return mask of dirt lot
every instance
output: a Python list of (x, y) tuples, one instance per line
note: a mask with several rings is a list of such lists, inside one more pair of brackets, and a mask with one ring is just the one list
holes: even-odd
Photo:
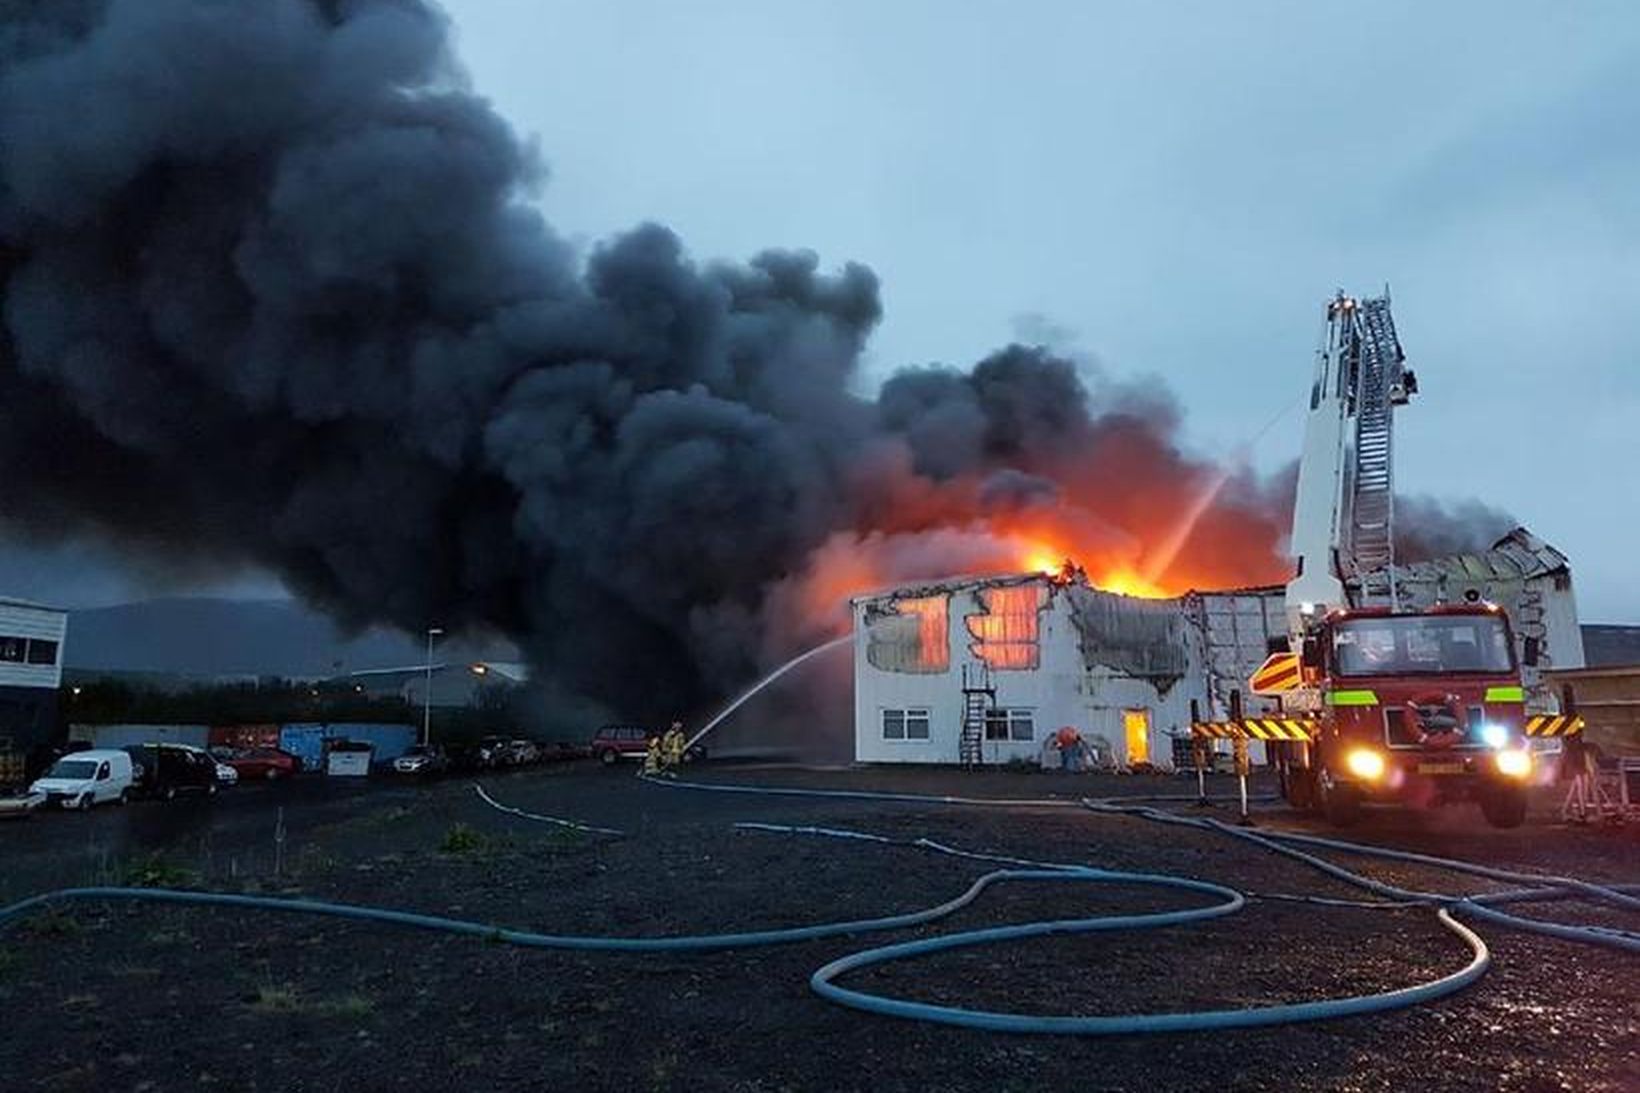
[[(1082, 1040), (972, 1032), (854, 1013), (812, 995), (806, 980), (821, 963), (876, 943), (1005, 922), (1196, 905), (1195, 895), (1144, 888), (1012, 885), (923, 930), (706, 955), (608, 955), (543, 951), (420, 931), (266, 912), (85, 903), (36, 915), (0, 938), (0, 1069), (8, 1089), (182, 1089), (987, 1090), (1635, 1090), (1640, 1084), (1640, 960), (1605, 950), (1481, 926), (1495, 964), (1481, 984), (1443, 1002), (1386, 1015), (1260, 1031)], [(1065, 808), (991, 810), (713, 793), (649, 785), (581, 763), (483, 780), (499, 801), (624, 830), (625, 839), (583, 835), (494, 811), (465, 782), (363, 787), (325, 782), (246, 788), (209, 803), (142, 805), (0, 826), (0, 904), (63, 885), (148, 883), (333, 898), (557, 933), (644, 935), (722, 932), (891, 914), (945, 901), (992, 867), (918, 849), (735, 830), (735, 820), (826, 825), (1008, 854), (1202, 877), (1255, 893), (1361, 895), (1302, 866), (1221, 836)], [(1047, 939), (952, 953), (852, 974), (845, 984), (923, 1000), (1034, 1013), (1120, 1013), (1242, 1006), (1393, 989), (1461, 968), (1468, 951), (1425, 910), (1350, 910), (1255, 899), (1242, 914), (1168, 930)], [(1491, 831), (1466, 810), (1373, 814), (1352, 837), (1520, 868), (1552, 869), (1593, 880), (1640, 881), (1640, 832), (1563, 829), (1544, 813), (1516, 832)], [(701, 772), (715, 781), (1037, 798), (1182, 791), (1176, 780), (932, 771), (721, 770)], [(1464, 887), (1449, 873), (1355, 862), (1374, 877), (1447, 891)], [(1640, 925), (1601, 907), (1562, 902), (1520, 909), (1555, 920)], [(1315, 831), (1313, 822), (1272, 810), (1262, 825)]]

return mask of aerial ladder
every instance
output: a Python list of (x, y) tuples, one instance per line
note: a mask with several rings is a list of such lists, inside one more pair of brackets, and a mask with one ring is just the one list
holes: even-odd
[[(1325, 326), (1316, 357), (1292, 526), (1291, 549), (1298, 570), (1285, 591), (1290, 635), (1301, 636), (1305, 618), (1344, 606), (1398, 606), (1394, 572), (1393, 416), (1395, 408), (1406, 404), (1418, 388), (1396, 335), (1387, 288), (1382, 297), (1357, 300), (1340, 292), (1326, 304)], [(1359, 590), (1353, 602), (1347, 594), (1348, 581)]]
[(1284, 593), (1290, 651), (1272, 654), (1247, 683), (1251, 693), (1279, 702), (1279, 709), (1243, 717), (1239, 692), (1232, 692), (1229, 721), (1192, 723), (1194, 736), (1235, 740), (1239, 760), (1248, 739), (1264, 740), (1288, 802), (1318, 809), (1337, 825), (1352, 822), (1365, 801), (1477, 802), (1489, 823), (1506, 828), (1522, 823), (1533, 762), (1526, 737), (1581, 730), (1580, 718), (1559, 730), (1525, 714), (1524, 693), (1510, 622), (1497, 606), (1478, 601), (1409, 609), (1397, 592), (1395, 563), (1393, 413), (1418, 391), (1396, 333), (1387, 289), (1382, 297), (1359, 299), (1339, 293), (1326, 303), (1324, 330), (1316, 357), (1294, 507), (1291, 544), (1296, 570)]

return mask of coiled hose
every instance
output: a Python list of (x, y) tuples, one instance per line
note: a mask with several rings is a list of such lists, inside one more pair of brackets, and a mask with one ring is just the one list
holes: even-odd
[[(1082, 807), (1218, 829), (1304, 861), (1332, 875), (1396, 900), (1379, 906), (1440, 902), (1437, 919), (1468, 945), (1471, 960), (1462, 968), (1431, 981), (1376, 994), (1241, 1009), (1111, 1016), (1026, 1015), (936, 1005), (853, 990), (836, 984), (837, 977), (861, 968), (961, 948), (1049, 935), (1157, 928), (1226, 916), (1244, 908), (1246, 896), (1233, 888), (1193, 878), (1103, 870), (1077, 864), (1036, 862), (960, 850), (922, 839), (911, 844), (931, 851), (978, 860), (1000, 860), (1015, 866), (983, 874), (961, 894), (935, 907), (893, 916), (764, 931), (652, 938), (629, 938), (552, 935), (416, 913), (325, 901), (157, 889), (98, 887), (64, 889), (45, 893), (0, 909), (0, 932), (46, 904), (81, 900), (112, 900), (257, 909), (337, 917), (453, 933), (535, 948), (627, 953), (702, 952), (790, 943), (924, 926), (969, 906), (991, 885), (1013, 882), (1085, 882), (1159, 886), (1218, 896), (1218, 903), (1182, 910), (1037, 922), (959, 932), (868, 949), (834, 960), (812, 973), (810, 987), (829, 1001), (871, 1013), (993, 1031), (1081, 1035), (1097, 1035), (1199, 1031), (1296, 1023), (1386, 1011), (1427, 1002), (1461, 989), (1483, 976), (1491, 960), (1483, 940), (1451, 915), (1449, 905), (1517, 921), (1478, 902), (1606, 893), (1624, 896), (1620, 890), (1553, 878), (1531, 878), (1547, 888), (1477, 897), (1454, 897), (1403, 890), (1358, 875), (1266, 836), (1203, 819), (1179, 817), (1155, 809), (1063, 800), (999, 800), (845, 790), (817, 790), (664, 781), (655, 784), (707, 791), (986, 807)], [(894, 842), (881, 836), (827, 829), (750, 825), (765, 829), (874, 842)], [(1626, 936), (1602, 937), (1591, 927), (1557, 927), (1582, 939), (1629, 949)], [(511, 809), (485, 794), (487, 803), (520, 816), (580, 827), (590, 826)], [(1351, 852), (1372, 853), (1379, 848), (1334, 844)]]

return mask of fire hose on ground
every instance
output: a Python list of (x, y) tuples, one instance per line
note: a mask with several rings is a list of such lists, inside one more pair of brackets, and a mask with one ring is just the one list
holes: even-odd
[[(1181, 876), (1106, 870), (1078, 864), (1037, 862), (956, 849), (923, 839), (910, 844), (934, 852), (1011, 866), (981, 875), (961, 894), (934, 907), (891, 916), (762, 931), (649, 938), (554, 935), (405, 911), (325, 901), (153, 888), (90, 887), (55, 890), (0, 908), (0, 932), (47, 905), (80, 901), (126, 901), (275, 911), (333, 917), (446, 932), (532, 948), (621, 953), (707, 952), (766, 946), (904, 929), (931, 924), (968, 906), (993, 885), (1019, 882), (1128, 884), (1184, 890), (1218, 897), (1217, 903), (1180, 910), (1042, 921), (964, 931), (871, 948), (836, 959), (812, 973), (810, 987), (829, 1001), (871, 1013), (992, 1031), (1080, 1035), (1159, 1033), (1279, 1025), (1382, 1012), (1432, 1001), (1471, 985), (1487, 972), (1491, 956), (1480, 937), (1453, 916), (1453, 909), (1514, 927), (1630, 951), (1640, 951), (1640, 935), (1597, 927), (1568, 927), (1507, 915), (1484, 904), (1555, 898), (1597, 898), (1627, 907), (1636, 902), (1627, 892), (1637, 886), (1603, 886), (1568, 878), (1540, 877), (1419, 855), (1420, 862), (1499, 879), (1523, 880), (1538, 887), (1468, 897), (1417, 892), (1381, 883), (1283, 843), (1301, 841), (1354, 854), (1401, 856), (1404, 852), (1310, 837), (1251, 832), (1212, 820), (1180, 816), (1147, 806), (1056, 799), (999, 801), (910, 794), (663, 781), (669, 788), (926, 804), (1005, 807), (1077, 807), (1220, 831), (1304, 862), (1336, 878), (1389, 898), (1376, 906), (1436, 905), (1439, 923), (1466, 943), (1471, 958), (1463, 968), (1433, 980), (1380, 993), (1238, 1009), (1108, 1016), (1027, 1015), (930, 1004), (849, 989), (835, 983), (840, 976), (862, 968), (963, 948), (1044, 936), (1159, 928), (1232, 915), (1245, 907), (1247, 896), (1229, 886)], [(886, 837), (831, 829), (750, 825), (757, 828), (875, 843), (894, 843)], [(523, 817), (592, 829), (588, 826), (511, 809), (486, 796), (488, 804)], [(1325, 904), (1365, 905), (1321, 897), (1285, 897)]]

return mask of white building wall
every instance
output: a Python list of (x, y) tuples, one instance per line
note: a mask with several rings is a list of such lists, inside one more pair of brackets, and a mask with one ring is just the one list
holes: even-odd
[(0, 662), (0, 686), (10, 686), (49, 689), (56, 690), (61, 684), (63, 649), (67, 626), (67, 612), (16, 601), (0, 600), (0, 638), (33, 639), (55, 643), (57, 649), (51, 664), (32, 664), (7, 660)]
[[(989, 765), (1016, 759), (1038, 762), (1046, 738), (1065, 725), (1077, 729), (1086, 739), (1101, 738), (1118, 763), (1129, 761), (1123, 713), (1141, 709), (1149, 714), (1149, 761), (1162, 765), (1171, 762), (1171, 732), (1188, 732), (1190, 699), (1206, 699), (1202, 651), (1189, 649), (1189, 669), (1181, 678), (1158, 685), (1095, 662), (1089, 665), (1065, 590), (1043, 580), (1047, 604), (1039, 614), (1040, 665), (1032, 670), (991, 669), (996, 708), (1032, 712), (1032, 740), (983, 741), (982, 760)], [(949, 669), (942, 673), (881, 671), (869, 663), (868, 605), (892, 598), (888, 596), (865, 598), (854, 602), (856, 761), (871, 763), (956, 763), (960, 761), (964, 666), (978, 667), (965, 618), (985, 612), (978, 593), (984, 582), (951, 585), (947, 621)], [(883, 710), (928, 710), (928, 740), (884, 740)], [(932, 594), (928, 589), (908, 589), (907, 598)]]

